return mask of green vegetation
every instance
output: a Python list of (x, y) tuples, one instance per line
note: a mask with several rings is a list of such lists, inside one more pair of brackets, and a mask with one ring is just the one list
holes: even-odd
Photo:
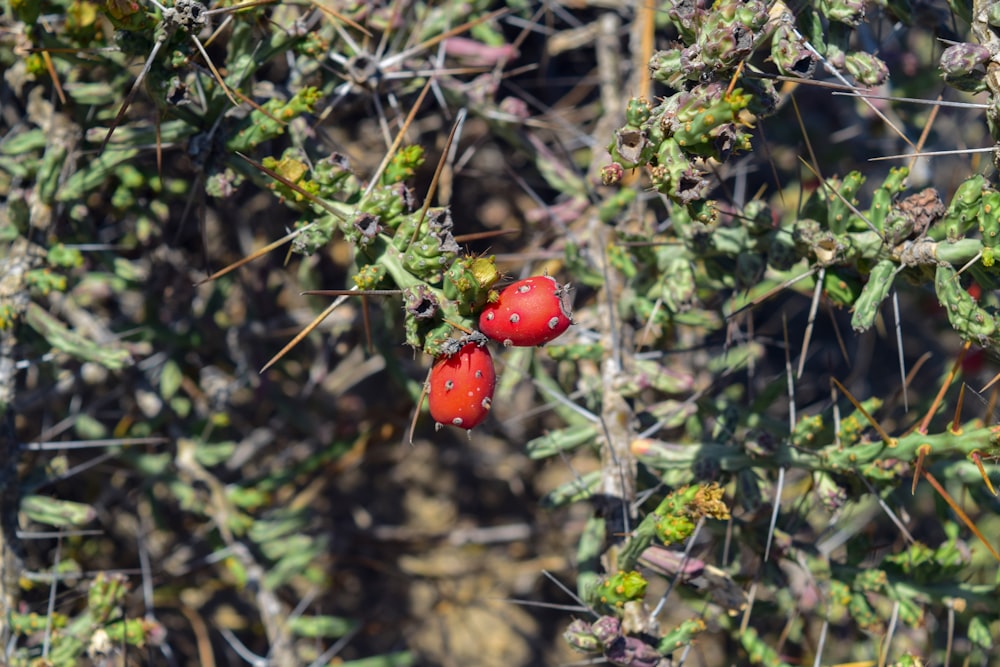
[(0, 15), (0, 630), (4, 665), (150, 664), (539, 665), (596, 660), (618, 665), (991, 664), (1000, 627), (1000, 504), (994, 491), (998, 431), (966, 385), (990, 400), (988, 360), (1000, 350), (1000, 185), (987, 151), (1000, 140), (1000, 13), (993, 2), (691, 0), (627, 3), (258, 1), (7, 0)]

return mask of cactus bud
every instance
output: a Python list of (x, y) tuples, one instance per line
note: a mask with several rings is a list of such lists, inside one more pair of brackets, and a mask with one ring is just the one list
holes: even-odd
[(818, 3), (821, 11), (825, 14), (828, 19), (852, 26), (856, 26), (863, 22), (865, 17), (865, 0), (829, 0), (825, 2)]
[(940, 67), (945, 81), (956, 89), (972, 93), (980, 92), (986, 89), (984, 80), (985, 74), (985, 64), (990, 60), (990, 51), (982, 45), (970, 43), (960, 43), (947, 48), (942, 54), (940, 62)]
[(640, 97), (636, 97), (629, 100), (626, 107), (626, 121), (628, 126), (638, 128), (649, 119), (652, 107), (650, 103), (647, 99)]
[(480, 257), (472, 256), (466, 256), (455, 260), (445, 272), (443, 286), (445, 296), (458, 302), (460, 312), (464, 315), (469, 316), (487, 304), (489, 292), (499, 279), (500, 275), (493, 256)]
[(608, 646), (622, 636), (621, 621), (615, 617), (606, 615), (601, 617), (591, 625), (591, 630), (602, 646)]
[(648, 582), (636, 571), (624, 572), (619, 571), (603, 580), (597, 587), (596, 594), (601, 604), (609, 608), (622, 608), (626, 602), (641, 599), (645, 593)]
[(668, 85), (673, 86), (686, 76), (682, 62), (682, 49), (678, 48), (665, 51), (661, 51), (654, 53), (649, 62), (650, 75), (653, 79), (664, 83)]
[(888, 68), (882, 60), (871, 54), (864, 52), (853, 52), (848, 54), (845, 59), (845, 66), (848, 71), (856, 80), (865, 85), (872, 86), (881, 86), (888, 78)]
[(570, 623), (563, 635), (564, 640), (574, 649), (580, 652), (587, 653), (597, 653), (601, 651), (601, 644), (598, 638), (591, 630), (591, 626), (583, 620), (576, 619)]
[(701, 57), (706, 66), (713, 70), (721, 70), (732, 66), (740, 60), (749, 55), (753, 48), (754, 34), (741, 24), (737, 23), (722, 23), (722, 14), (718, 12), (713, 12), (712, 17), (720, 17), (718, 21), (710, 20), (700, 34), (703, 40), (702, 44)]
[(622, 165), (616, 162), (613, 162), (602, 167), (600, 171), (603, 185), (615, 185), (621, 182), (624, 177), (624, 169)]
[(815, 63), (812, 53), (806, 48), (796, 36), (790, 26), (782, 24), (775, 31), (772, 40), (771, 58), (781, 73), (787, 76), (798, 76), (804, 78), (811, 78)]

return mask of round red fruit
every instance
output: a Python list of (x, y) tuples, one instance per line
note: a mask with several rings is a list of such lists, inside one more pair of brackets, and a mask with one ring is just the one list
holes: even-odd
[(492, 358), (488, 349), (473, 343), (467, 343), (455, 355), (439, 357), (431, 370), (428, 390), (430, 415), (439, 424), (448, 424), (467, 429), (471, 429), (483, 422), (489, 413), (494, 391), (496, 378)]
[(569, 285), (561, 285), (552, 277), (543, 275), (527, 278), (513, 283), (501, 292), (496, 302), (488, 304), (480, 315), (479, 326), (481, 331), (491, 339), (509, 346), (538, 346), (553, 340), (564, 332), (572, 322)]

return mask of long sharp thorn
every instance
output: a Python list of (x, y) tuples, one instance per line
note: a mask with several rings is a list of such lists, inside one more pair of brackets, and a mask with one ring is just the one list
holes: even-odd
[(226, 95), (235, 107), (240, 105), (236, 98), (225, 83), (224, 79), (216, 67), (199, 39), (192, 34), (191, 38), (204, 59), (214, 77)]
[[(388, 48), (393, 31), (387, 30), (383, 31), (373, 54), (376, 62), (385, 63), (385, 53)], [(403, 20), (403, 3), (399, 1), (392, 1), (392, 11), (391, 15), (388, 19), (388, 25), (394, 25)], [(370, 40), (366, 40), (366, 47), (370, 47)]]
[(340, 220), (346, 220), (346, 216), (340, 211), (324, 200), (307, 191), (298, 185), (273, 170), (268, 168), (244, 154), (237, 151), (236, 154), (255, 168), (298, 193), (310, 201), (320, 206)]
[(428, 393), (428, 388), (430, 379), (431, 369), (428, 369), (428, 373), (422, 386), (421, 393), (417, 402), (411, 422), (408, 435), (408, 442), (412, 447), (417, 422), (425, 399)]
[(892, 295), (893, 312), (895, 321), (895, 329), (898, 357), (898, 363), (902, 385), (904, 412), (908, 412), (908, 386), (906, 382), (906, 365), (904, 355), (899, 304), (898, 291), (894, 289)]
[(883, 441), (888, 446), (892, 446), (895, 441), (871, 415), (867, 411), (861, 404), (844, 386), (840, 381), (835, 378), (831, 377), (832, 382), (848, 399), (852, 404), (865, 418), (878, 434)]
[[(794, 432), (796, 417), (794, 382), (792, 368), (787, 319), (783, 314), (782, 318), (785, 353), (786, 379), (789, 403), (789, 433)], [(778, 470), (778, 479), (775, 491), (774, 503), (769, 525), (763, 561), (768, 561), (781, 503), (785, 474), (785, 467), (781, 466)]]
[(925, 444), (918, 447), (918, 456), (914, 468), (914, 472), (911, 487), (911, 495), (915, 495), (916, 490), (921, 474), (924, 470), (924, 462), (927, 455), (930, 451), (930, 445)]
[(908, 385), (912, 384), (913, 380), (925, 364), (929, 361), (932, 355), (929, 351), (920, 356), (908, 372), (906, 377), (903, 382)]
[(822, 663), (822, 656), (829, 627), (829, 620), (825, 618), (822, 624), (819, 638), (816, 649), (816, 654), (814, 660), (813, 667), (820, 667)]
[(778, 479), (775, 491), (774, 503), (770, 519), (764, 557), (762, 561), (768, 562), (769, 558), (769, 554), (780, 509), (785, 473), (785, 467), (783, 466), (778, 468)]
[(520, 230), (514, 229), (501, 229), (454, 236), (454, 240), (460, 244), (466, 243), (479, 240), (494, 238), (502, 236), (512, 235), (520, 233)]
[(206, 17), (224, 13), (234, 14), (244, 10), (276, 3), (280, 0), (252, 0), (250, 1), (208, 10), (205, 13)]
[(928, 433), (929, 424), (938, 407), (943, 399), (944, 395), (956, 376), (966, 353), (971, 346), (970, 342), (966, 341), (963, 345), (948, 375), (942, 384), (932, 404), (918, 426), (917, 431), (923, 434)]
[(879, 494), (878, 492), (869, 480), (862, 476), (860, 480), (867, 488), (869, 492), (876, 500), (876, 502), (900, 533), (908, 544), (912, 544), (916, 541), (913, 536), (899, 517)]
[(994, 386), (1000, 378), (1000, 373), (998, 373), (989, 381), (982, 387), (979, 390), (980, 393), (984, 393), (988, 389)]
[(982, 251), (980, 251), (973, 257), (957, 271), (953, 279), (957, 281), (959, 276), (969, 269), (977, 264), (982, 257)]
[(772, 288), (749, 303), (728, 315), (726, 319), (730, 319), (744, 312), (753, 308), (798, 282), (815, 274), (820, 269), (814, 265), (811, 269)]
[(779, 201), (783, 207), (786, 205), (782, 184), (782, 180), (778, 173), (778, 169), (773, 156), (768, 147), (770, 145), (763, 123), (758, 123), (757, 129), (761, 137), (761, 147), (767, 159), (773, 182), (777, 189)]
[(36, 441), (23, 444), (26, 451), (44, 451), (60, 449), (74, 450), (78, 449), (97, 448), (113, 446), (152, 445), (170, 442), (170, 438), (160, 437), (137, 437), (133, 438), (106, 438), (86, 440), (61, 440), (57, 442), (44, 442)]
[(824, 280), (826, 271), (826, 267), (822, 267), (817, 278), (808, 316), (807, 325), (803, 339), (802, 349), (796, 374), (796, 379), (801, 379), (803, 372), (809, 346), (813, 332)]
[[(978, 449), (972, 451), (969, 455), (973, 462), (976, 466), (984, 482), (992, 495), (997, 496), (998, 492), (994, 487), (988, 475), (982, 460), (982, 454)], [(960, 419), (960, 412), (964, 397), (964, 393), (966, 385), (963, 383), (960, 390), (959, 401), (952, 427), (952, 432), (958, 434), (961, 432)], [(993, 405), (987, 404), (987, 415), (992, 414)], [(995, 390), (991, 395), (991, 403), (996, 400), (997, 393)]]
[(460, 109), (447, 139), (426, 194), (419, 218), (415, 227), (410, 243), (415, 243), (419, 233), (420, 228), (429, 209), (442, 174), (449, 161), (450, 149), (464, 123), (466, 116), (466, 109)]
[(199, 286), (223, 276), (244, 265), (266, 254), (272, 250), (288, 242), (307, 228), (303, 227), (290, 233), (283, 237), (259, 249), (201, 280), (195, 283), (195, 286)]
[(878, 667), (885, 667), (890, 654), (891, 644), (898, 622), (900, 605), (899, 600), (895, 600), (893, 605), (889, 623), (885, 637), (883, 639), (879, 658)]
[(955, 434), (961, 434), (961, 411), (963, 406), (965, 389), (966, 386), (964, 381), (960, 387), (958, 400), (956, 406), (951, 428), (951, 432)]
[(348, 17), (333, 9), (325, 6), (322, 1), (317, 0), (313, 0), (312, 4), (323, 13), (328, 15), (346, 24), (370, 38), (373, 36), (371, 32), (367, 30), (364, 26), (354, 21)]
[(929, 471), (925, 469), (922, 474), (949, 506), (959, 517), (962, 521), (987, 549), (996, 560), (1000, 563), (1000, 554), (986, 539), (982, 533), (964, 511)]
[(745, 60), (741, 60), (738, 64), (736, 69), (725, 92), (725, 98), (729, 98), (735, 88), (743, 73), (746, 62)]
[(831, 93), (835, 96), (860, 97), (870, 99), (888, 100), (890, 101), (929, 105), (937, 107), (951, 107), (971, 109), (989, 109), (991, 105), (975, 103), (942, 101), (939, 97), (934, 100), (919, 98), (900, 97), (879, 95), (860, 92), (851, 92), (840, 90)]
[(793, 95), (789, 98), (801, 132), (805, 146), (810, 158), (808, 162), (804, 159), (800, 157), (800, 161), (807, 166), (814, 175), (818, 178), (821, 183), (826, 182), (821, 173), (820, 166), (807, 131), (795, 96)]
[[(914, 152), (918, 153), (922, 151), (936, 119), (941, 107), (939, 106), (934, 106), (930, 113), (915, 147)], [(914, 156), (909, 165), (911, 172), (916, 164), (918, 158)], [(938, 100), (942, 97), (938, 94)]]
[(100, 147), (100, 152), (103, 153), (115, 130), (122, 120), (150, 69), (158, 52), (165, 42), (164, 38), (155, 43), (145, 63), (143, 68), (133, 84), (114, 119), (111, 126)]
[(981, 458), (981, 454), (978, 450), (974, 450), (970, 455), (974, 463), (977, 467), (981, 475), (981, 476), (992, 495), (997, 496), (998, 493), (988, 476), (987, 472)]
[[(48, 601), (48, 608), (46, 616), (46, 622), (43, 642), (42, 655), (46, 662), (49, 654), (50, 644), (52, 637), (54, 612), (56, 603), (56, 597), (59, 579), (54, 577), (51, 583)], [(53, 571), (57, 571), (61, 564), (62, 535), (60, 530), (60, 535), (57, 542), (53, 566)]]
[(42, 50), (41, 52), (45, 65), (52, 80), (53, 85), (62, 105), (66, 106), (66, 98), (53, 62), (49, 53), (48, 50)]
[(840, 351), (843, 359), (849, 370), (852, 366), (852, 362), (849, 354), (847, 350), (845, 341), (833, 312), (833, 306), (828, 301), (827, 307), (829, 318), (832, 326), (832, 330), (838, 343), (838, 348)]
[(509, 13), (509, 9), (503, 8), (482, 16), (439, 34), (406, 50), (394, 54), (381, 60), (383, 67), (390, 67), (407, 59), (416, 54), (428, 49), (449, 38), (466, 32), (478, 25)]
[(361, 307), (363, 322), (363, 326), (365, 334), (366, 346), (369, 353), (373, 352), (374, 348), (372, 336), (372, 331), (369, 307), (369, 297), (366, 295), (361, 295)]
[[(822, 63), (825, 70), (840, 81), (843, 84), (852, 90), (857, 91), (860, 89), (850, 84), (847, 79), (820, 54), (796, 29), (795, 32), (796, 36), (800, 38), (802, 44)], [(874, 103), (867, 99), (862, 98), (865, 104), (896, 134), (908, 145), (912, 147), (913, 143), (908, 138), (903, 131), (898, 128), (890, 120)]]
[(990, 397), (986, 405), (986, 418), (989, 419), (997, 414), (996, 409), (997, 402), (1000, 397), (1000, 387), (995, 387), (990, 394)]
[(873, 157), (868, 159), (868, 161), (879, 161), (928, 157), (932, 157), (956, 155), (962, 155), (980, 153), (993, 152), (996, 147), (990, 147), (986, 148), (974, 148), (936, 151), (918, 152), (906, 154), (901, 154)]
[[(215, 40), (228, 26), (232, 22), (233, 18), (232, 14), (230, 14), (222, 21), (204, 41), (202, 45), (206, 47), (210, 46)], [(205, 13), (209, 16), (209, 11)], [(190, 61), (190, 55), (188, 59)]]
[(349, 297), (345, 296), (337, 299), (325, 309), (307, 325), (287, 344), (262, 367), (259, 373), (262, 374), (266, 371), (284, 356), (319, 325), (327, 317), (338, 307), (346, 301)]
[(402, 290), (395, 289), (373, 290), (347, 289), (326, 289), (324, 290), (306, 290), (299, 293), (303, 295), (318, 296), (392, 296), (402, 294)]
[(751, 585), (747, 593), (747, 600), (746, 607), (742, 616), (739, 628), (740, 633), (745, 632), (748, 627), (758, 588), (758, 582), (754, 581)]
[(421, 91), (410, 112), (407, 116), (396, 137), (392, 144), (387, 151), (382, 161), (372, 176), (369, 184), (361, 198), (365, 202), (377, 185), (380, 180), (382, 175), (395, 155), (416, 115), (430, 89), (431, 78), (430, 78)]
[(276, 123), (284, 127), (288, 125), (287, 121), (280, 118), (275, 115), (270, 111), (257, 103), (252, 99), (245, 95), (237, 89), (230, 89), (233, 94), (241, 101), (247, 104), (257, 111), (263, 114)]

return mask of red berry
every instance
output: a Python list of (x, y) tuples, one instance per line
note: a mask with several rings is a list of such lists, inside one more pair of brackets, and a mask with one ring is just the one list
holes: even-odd
[(428, 389), (430, 415), (439, 424), (449, 424), (470, 430), (484, 421), (490, 410), (496, 379), (492, 358), (488, 349), (473, 343), (467, 343), (455, 355), (439, 357), (431, 370)]
[(572, 322), (569, 298), (569, 286), (560, 285), (553, 277), (543, 275), (527, 278), (516, 282), (504, 289), (496, 302), (488, 304), (480, 315), (479, 326), (481, 331), (491, 339), (509, 346), (538, 346), (553, 340), (564, 332)]

